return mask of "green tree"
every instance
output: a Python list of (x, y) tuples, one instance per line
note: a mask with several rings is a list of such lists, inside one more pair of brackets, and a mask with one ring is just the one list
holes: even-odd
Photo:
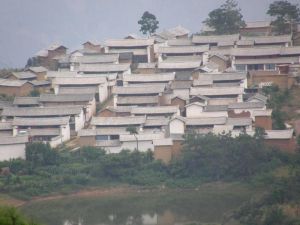
[(240, 28), (245, 26), (245, 23), (242, 16), (240, 8), (238, 8), (238, 5), (236, 1), (232, 0), (226, 0), (226, 2), (217, 9), (214, 10), (210, 12), (208, 16), (209, 16), (203, 23), (210, 27), (214, 28), (216, 34), (233, 34), (238, 33)]
[(278, 34), (283, 34), (292, 33), (293, 29), (293, 24), (300, 21), (300, 9), (299, 9), (297, 4), (293, 4), (287, 1), (276, 1), (272, 3), (271, 3), (267, 12), (267, 14), (275, 18), (274, 22), (273, 20), (272, 23), (273, 27), (274, 25), (274, 31)]
[(3, 225), (38, 225), (37, 223), (30, 221), (27, 219), (22, 215), (16, 209), (12, 207), (0, 207), (0, 224)]
[(132, 136), (133, 134), (136, 140), (137, 146), (137, 152), (139, 148), (138, 145), (138, 140), (137, 135), (138, 133), (136, 127), (132, 126), (130, 126), (126, 128), (126, 131), (130, 133)]
[(145, 11), (141, 18), (138, 22), (138, 23), (141, 27), (140, 28), (140, 33), (141, 31), (144, 35), (148, 34), (149, 36), (155, 32), (158, 28), (159, 21), (157, 20), (156, 16), (152, 14), (147, 11)]

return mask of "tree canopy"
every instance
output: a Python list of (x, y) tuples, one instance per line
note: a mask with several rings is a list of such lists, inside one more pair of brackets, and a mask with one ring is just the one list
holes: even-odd
[(141, 27), (140, 28), (140, 32), (141, 32), (145, 35), (150, 35), (154, 33), (159, 27), (158, 26), (159, 22), (156, 17), (156, 16), (147, 11), (145, 11), (141, 18), (138, 22), (138, 23)]
[(238, 7), (238, 3), (233, 0), (226, 0), (226, 2), (217, 9), (214, 10), (209, 13), (208, 17), (203, 23), (210, 27), (215, 29), (215, 33), (218, 34), (233, 34), (238, 33), (240, 28), (245, 26), (245, 23), (242, 16), (240, 7), (239, 9)]
[(290, 33), (292, 32), (291, 28), (292, 28), (294, 23), (300, 21), (300, 10), (297, 4), (293, 4), (287, 1), (276, 1), (272, 3), (271, 3), (267, 12), (267, 14), (275, 18), (274, 22), (273, 20), (272, 23), (273, 27), (274, 25), (274, 31), (278, 34), (285, 34)]

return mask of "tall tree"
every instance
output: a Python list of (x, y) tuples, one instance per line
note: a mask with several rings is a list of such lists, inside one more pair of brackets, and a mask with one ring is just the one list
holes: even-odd
[(158, 28), (159, 21), (157, 20), (155, 15), (152, 14), (147, 11), (145, 11), (141, 18), (138, 22), (138, 23), (141, 27), (140, 26), (140, 31), (145, 35), (147, 35), (148, 33), (149, 36), (155, 32)]
[(240, 28), (245, 26), (245, 21), (244, 23), (243, 17), (241, 13), (241, 9), (238, 6), (237, 2), (233, 0), (226, 0), (226, 2), (217, 9), (214, 10), (209, 13), (208, 17), (203, 23), (210, 27), (214, 29), (216, 34), (233, 34), (238, 33)]
[(136, 127), (132, 126), (130, 126), (126, 128), (127, 133), (128, 131), (132, 136), (133, 134), (136, 140), (137, 146), (137, 152), (138, 150), (138, 140), (137, 135), (138, 133)]
[(267, 12), (270, 16), (275, 17), (275, 21), (272, 21), (272, 25), (274, 26), (274, 31), (278, 34), (283, 34), (292, 33), (293, 29), (293, 24), (297, 23), (295, 22), (300, 22), (300, 10), (298, 6), (298, 4), (293, 4), (287, 1), (276, 1), (272, 3), (271, 3)]

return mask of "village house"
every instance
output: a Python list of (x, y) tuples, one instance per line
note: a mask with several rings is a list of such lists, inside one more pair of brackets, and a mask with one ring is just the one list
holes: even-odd
[(45, 67), (39, 66), (35, 67), (31, 67), (25, 68), (25, 71), (28, 71), (36, 75), (36, 80), (42, 81), (40, 80), (46, 80), (47, 71), (48, 71)]
[(263, 47), (272, 46), (280, 46), (287, 47), (292, 46), (292, 36), (290, 35), (279, 35), (277, 36), (241, 36), (240, 40), (243, 41), (252, 41), (254, 42), (254, 46), (259, 46)]
[(87, 41), (82, 44), (83, 48), (84, 51), (99, 52), (99, 53), (103, 51), (103, 49), (100, 42), (96, 41), (94, 41), (88, 40), (90, 41)]
[(169, 118), (173, 116), (174, 115), (180, 115), (180, 111), (178, 106), (156, 106), (152, 107), (138, 107), (132, 108), (131, 113), (134, 116), (141, 116), (154, 117), (158, 117)]
[[(71, 79), (68, 77), (58, 77), (54, 78), (52, 82), (55, 94), (63, 94), (60, 89), (70, 89), (68, 88), (74, 89), (79, 88), (83, 89), (87, 88), (91, 91), (88, 93), (96, 93), (97, 95), (95, 96), (97, 101), (102, 102), (106, 100), (108, 96), (108, 87), (107, 78), (101, 76), (97, 77), (93, 76), (76, 76)], [(81, 92), (76, 92), (79, 93)]]
[(227, 105), (230, 103), (238, 102), (242, 102), (243, 100), (244, 87), (237, 87), (233, 86), (231, 87), (191, 87), (190, 92), (190, 96), (196, 96), (201, 95), (205, 96), (209, 98), (209, 104), (212, 105)]
[(80, 64), (78, 72), (85, 74), (107, 74), (112, 73), (127, 74), (131, 74), (131, 69), (130, 64), (126, 63), (119, 64), (111, 63), (99, 63), (95, 64)]
[(101, 53), (99, 54), (86, 54), (76, 55), (76, 58), (74, 54), (70, 59), (70, 71), (77, 71), (80, 69), (80, 65), (91, 64), (118, 64), (119, 62), (119, 54), (109, 54)]
[(133, 107), (137, 107), (135, 106), (115, 106), (117, 107), (111, 106), (107, 106), (107, 107), (101, 110), (98, 115), (101, 117), (116, 117), (129, 116), (131, 115), (131, 111)]
[(65, 117), (69, 116), (71, 118), (69, 119), (70, 129), (71, 135), (75, 135), (78, 131), (84, 127), (85, 121), (84, 111), (82, 106), (67, 106), (61, 107), (55, 106), (57, 107), (24, 107), (20, 108), (14, 107), (4, 108), (1, 115), (2, 119), (2, 121), (12, 121), (15, 117), (30, 118), (48, 118)]
[(175, 73), (157, 73), (155, 74), (135, 74), (123, 75), (123, 86), (128, 86), (147, 85), (164, 84), (166, 85), (171, 83), (175, 78)]
[(240, 28), (240, 33), (241, 35), (254, 36), (267, 36), (271, 34), (272, 30), (272, 28), (271, 21), (248, 21), (247, 23), (246, 21), (246, 26)]
[(3, 122), (0, 121), (0, 136), (12, 136), (13, 132), (12, 132), (13, 130), (12, 123), (11, 121)]
[(50, 70), (56, 70), (58, 67), (58, 59), (61, 57), (65, 57), (67, 52), (67, 48), (65, 46), (57, 44), (53, 44), (47, 48), (42, 50), (35, 54), (35, 56), (40, 66), (42, 66)]
[(96, 113), (96, 103), (95, 96), (92, 94), (71, 94), (73, 95), (65, 94), (57, 94), (59, 95), (51, 94), (41, 94), (39, 98), (39, 101), (42, 106), (50, 107), (61, 106), (67, 106), (71, 105), (83, 106), (85, 121), (89, 121), (93, 115), (94, 116)]
[(185, 28), (180, 25), (177, 26), (172, 28), (166, 29), (159, 33), (156, 33), (152, 36), (154, 37), (156, 42), (165, 42), (166, 40), (177, 39), (187, 39), (190, 32), (189, 30)]
[(235, 44), (240, 38), (239, 39), (239, 34), (233, 34), (231, 35), (207, 35), (209, 36), (203, 35), (193, 35), (192, 39), (192, 43), (196, 45), (207, 45), (207, 44), (211, 47), (215, 47), (219, 46), (219, 42), (222, 46), (222, 44), (225, 40), (228, 44), (229, 42), (231, 47), (233, 47)]
[(0, 161), (6, 161), (14, 159), (25, 159), (25, 145), (28, 141), (28, 136), (24, 135), (20, 136), (14, 136), (16, 137), (10, 136), (9, 137), (0, 135)]
[(40, 105), (39, 98), (40, 97), (15, 97), (13, 102), (13, 106), (20, 107), (38, 107)]
[(136, 63), (144, 63), (148, 62), (149, 63), (154, 61), (154, 51), (153, 49), (154, 39), (110, 39), (105, 42), (105, 52), (108, 53), (117, 53), (132, 52), (133, 54), (133, 62)]
[(230, 103), (228, 106), (228, 116), (232, 118), (250, 117), (253, 118), (254, 116), (254, 111), (257, 110), (266, 110), (266, 104), (262, 102), (237, 102), (235, 103)]
[(33, 73), (29, 71), (22, 71), (20, 72), (12, 72), (10, 76), (7, 77), (7, 79), (18, 80), (27, 80), (25, 81), (33, 80), (37, 78), (36, 74)]
[(0, 94), (2, 94), (10, 96), (26, 96), (30, 94), (33, 90), (33, 85), (26, 80), (19, 80), (1, 79), (0, 77)]
[[(165, 85), (155, 84), (157, 85), (147, 85), (129, 86), (125, 87), (123, 86), (117, 86), (113, 87), (112, 94), (113, 92), (113, 106), (118, 106), (119, 99), (121, 99), (121, 104), (122, 106), (122, 102), (124, 106), (124, 101), (129, 102), (133, 100), (135, 99), (133, 98), (140, 97), (138, 101), (143, 101), (147, 98), (143, 98), (141, 97), (151, 97), (153, 98), (148, 98), (147, 99), (147, 100), (151, 100), (150, 104), (155, 104), (156, 102), (156, 98), (163, 93), (165, 89)], [(134, 101), (132, 105), (136, 105)], [(138, 103), (141, 104), (141, 102)], [(130, 104), (125, 104), (128, 105)]]
[(274, 85), (278, 86), (281, 89), (289, 89), (295, 84), (296, 80), (294, 75), (280, 73), (280, 71), (268, 71), (259, 70), (255, 71), (249, 71), (248, 74), (249, 77), (248, 82), (248, 86), (253, 87), (257, 86), (261, 88), (265, 86), (269, 86)]
[(154, 63), (138, 63), (135, 70), (134, 69), (134, 73), (141, 74), (151, 74), (156, 73), (157, 67), (157, 63), (153, 62)]
[(28, 82), (33, 85), (33, 89), (39, 93), (47, 93), (51, 92), (51, 82), (46, 80), (33, 80)]
[(257, 127), (263, 128), (265, 130), (272, 130), (272, 111), (271, 109), (267, 109), (265, 110), (254, 110), (252, 115), (254, 118), (254, 126)]
[(51, 117), (53, 118), (45, 117), (34, 118), (26, 117), (15, 117), (12, 122), (13, 130), (13, 136), (17, 136), (23, 134), (27, 134), (30, 142), (42, 142), (49, 143), (51, 147), (55, 147), (60, 144), (66, 141), (70, 140), (70, 124), (69, 126), (70, 117)]
[(288, 64), (299, 63), (300, 47), (254, 47), (250, 48), (234, 48), (232, 52), (232, 69), (239, 71), (262, 70), (275, 70), (277, 65), (284, 64)]

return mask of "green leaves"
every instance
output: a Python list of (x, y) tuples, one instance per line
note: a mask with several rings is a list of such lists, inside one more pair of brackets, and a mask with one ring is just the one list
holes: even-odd
[(139, 25), (141, 25), (140, 30), (144, 35), (148, 34), (149, 35), (153, 34), (158, 28), (159, 21), (157, 21), (156, 16), (152, 14), (147, 11), (145, 11), (143, 15), (139, 21), (138, 22)]
[(240, 28), (245, 26), (245, 23), (242, 16), (241, 11), (238, 7), (237, 3), (233, 0), (228, 0), (219, 8), (214, 10), (209, 13), (209, 18), (208, 18), (203, 22), (210, 27), (214, 28), (216, 34), (233, 34), (238, 33)]
[(272, 25), (274, 26), (274, 31), (278, 34), (284, 34), (291, 33), (293, 30), (293, 24), (300, 21), (300, 9), (299, 9), (297, 4), (293, 4), (287, 1), (276, 1), (271, 4), (270, 4), (269, 8), (267, 12), (270, 16), (275, 17), (275, 21), (272, 21)]

